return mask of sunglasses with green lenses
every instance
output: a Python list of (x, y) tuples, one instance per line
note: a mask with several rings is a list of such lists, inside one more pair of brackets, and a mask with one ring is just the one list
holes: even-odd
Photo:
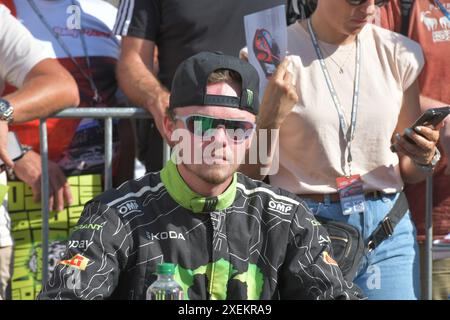
[(234, 119), (226, 119), (211, 117), (210, 116), (194, 114), (195, 115), (181, 116), (175, 116), (174, 119), (182, 121), (187, 129), (193, 134), (197, 136), (203, 136), (201, 137), (212, 135), (214, 130), (218, 128), (224, 128), (229, 138), (236, 142), (240, 142), (249, 138), (254, 131), (256, 126), (255, 123), (249, 121)]
[[(347, 2), (348, 3), (353, 6), (358, 6), (368, 1), (366, 0), (346, 0)], [(383, 6), (389, 2), (389, 0), (376, 0), (375, 3), (375, 5), (380, 7)]]

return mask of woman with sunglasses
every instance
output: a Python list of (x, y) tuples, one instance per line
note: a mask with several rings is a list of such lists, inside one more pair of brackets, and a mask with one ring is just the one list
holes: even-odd
[[(290, 57), (283, 62), (267, 88), (258, 118), (258, 129), (279, 129), (279, 171), (270, 177), (271, 184), (302, 196), (316, 215), (349, 223), (359, 229), (365, 241), (365, 252), (354, 280), (370, 299), (417, 299), (420, 294), (418, 253), (414, 226), (402, 192), (404, 183), (422, 181), (432, 170), (439, 157), (435, 144), (439, 136), (439, 130), (421, 126), (412, 129), (408, 128), (420, 114), (417, 78), (424, 64), (422, 52), (418, 44), (400, 35), (370, 24), (378, 6), (382, 6), (386, 1), (319, 0), (312, 16), (288, 28), (288, 49)], [(255, 178), (261, 178), (253, 168), (246, 167), (242, 171)], [(394, 216), (385, 219), (398, 200)], [(289, 64), (293, 67), (293, 76), (287, 71)]]

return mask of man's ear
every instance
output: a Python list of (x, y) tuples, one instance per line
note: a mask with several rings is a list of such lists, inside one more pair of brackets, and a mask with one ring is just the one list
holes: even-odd
[(174, 120), (166, 114), (165, 113), (163, 120), (163, 127), (164, 133), (167, 138), (167, 142), (171, 148), (172, 147), (173, 147), (177, 141), (173, 141), (172, 139), (172, 135), (175, 129), (175, 120)]

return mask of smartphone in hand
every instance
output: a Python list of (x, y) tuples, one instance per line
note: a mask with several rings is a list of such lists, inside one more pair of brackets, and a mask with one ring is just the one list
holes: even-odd
[(441, 122), (450, 114), (450, 106), (446, 106), (446, 107), (435, 108), (429, 109), (422, 114), (415, 122), (411, 127), (413, 128), (417, 126), (425, 126), (432, 125), (435, 127)]
[[(415, 127), (420, 126), (427, 126), (431, 125), (435, 127), (445, 119), (450, 113), (450, 105), (445, 107), (427, 109), (413, 124), (411, 127), (410, 127), (413, 131)], [(415, 143), (412, 139), (405, 135), (405, 139), (410, 142), (410, 143), (415, 144)], [(417, 133), (419, 132), (414, 131)]]

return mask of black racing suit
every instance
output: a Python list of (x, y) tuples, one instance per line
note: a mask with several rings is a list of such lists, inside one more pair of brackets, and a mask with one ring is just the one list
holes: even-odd
[(171, 196), (184, 191), (175, 187), (167, 188), (171, 181), (163, 181), (159, 172), (149, 174), (138, 180), (128, 182), (118, 188), (106, 192), (87, 203), (81, 217), (70, 238), (63, 260), (57, 265), (51, 278), (37, 298), (42, 299), (145, 299), (146, 290), (155, 280), (156, 265), (164, 261), (176, 264), (175, 278), (184, 289), (185, 297), (189, 299), (348, 299), (363, 298), (360, 289), (355, 285), (344, 280), (340, 270), (330, 255), (330, 240), (324, 228), (318, 223), (302, 201), (288, 192), (251, 179), (241, 174), (235, 174), (231, 201), (227, 207), (216, 211), (218, 198), (206, 198), (202, 212), (194, 212), (181, 205)]

